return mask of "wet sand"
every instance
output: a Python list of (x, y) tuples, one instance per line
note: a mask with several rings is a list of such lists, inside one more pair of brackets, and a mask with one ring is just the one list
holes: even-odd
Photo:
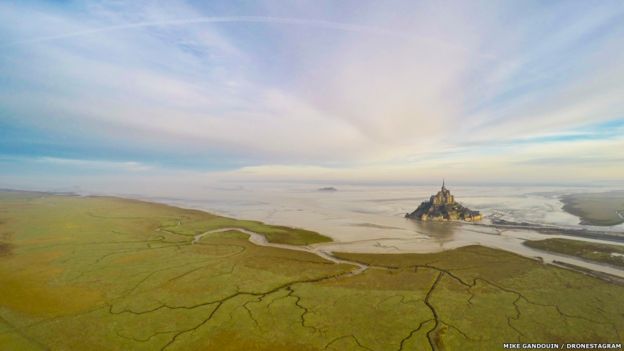
[(580, 218), (580, 224), (584, 224), (600, 226), (610, 226), (624, 223), (624, 191), (615, 191), (617, 192), (597, 193), (587, 193), (573, 194), (562, 196), (561, 200), (564, 205), (562, 209), (567, 212)]

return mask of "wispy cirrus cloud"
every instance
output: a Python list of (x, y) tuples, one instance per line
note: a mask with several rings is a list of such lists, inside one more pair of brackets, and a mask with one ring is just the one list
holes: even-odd
[(43, 157), (35, 159), (35, 162), (50, 164), (60, 166), (64, 166), (73, 167), (81, 169), (90, 169), (112, 171), (122, 171), (137, 172), (148, 171), (154, 168), (136, 161), (120, 161), (122, 162), (91, 160), (71, 159), (51, 157)]

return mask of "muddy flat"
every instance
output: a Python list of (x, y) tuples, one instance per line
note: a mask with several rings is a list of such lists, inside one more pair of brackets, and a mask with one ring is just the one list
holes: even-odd
[(616, 192), (598, 193), (586, 193), (566, 195), (561, 198), (561, 202), (565, 205), (561, 208), (571, 214), (580, 217), (580, 224), (603, 226), (610, 226), (624, 223), (624, 191), (614, 191)]

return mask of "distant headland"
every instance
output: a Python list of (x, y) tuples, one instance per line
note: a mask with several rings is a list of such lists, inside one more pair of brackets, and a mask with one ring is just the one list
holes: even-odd
[(443, 181), (441, 190), (436, 195), (432, 195), (429, 201), (422, 202), (414, 212), (405, 214), (405, 217), (424, 221), (452, 221), (456, 220), (471, 221), (469, 222), (482, 220), (482, 216), (479, 211), (474, 211), (467, 208), (456, 202), (454, 197), (446, 187), (444, 181)]

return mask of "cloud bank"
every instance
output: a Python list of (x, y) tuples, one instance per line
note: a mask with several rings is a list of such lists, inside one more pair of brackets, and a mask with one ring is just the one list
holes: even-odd
[(170, 1), (166, 2), (5, 2), (0, 5), (0, 158), (5, 181), (28, 172), (43, 179), (72, 170), (73, 174), (93, 177), (94, 169), (150, 174), (177, 172), (218, 179), (264, 180), (421, 181), (443, 176), (488, 181), (504, 178), (514, 181), (590, 181), (623, 179), (624, 111), (624, 6), (620, 1), (587, 2), (409, 2), (257, 2), (253, 4)]

